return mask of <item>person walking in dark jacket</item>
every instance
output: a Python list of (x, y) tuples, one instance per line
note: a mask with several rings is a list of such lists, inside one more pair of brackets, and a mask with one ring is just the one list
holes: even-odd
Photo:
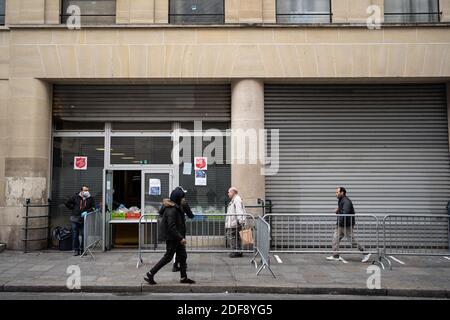
[[(70, 218), (71, 223), (72, 227), (72, 246), (74, 251), (74, 255), (77, 256), (81, 254), (84, 246), (83, 236), (84, 220), (84, 213), (86, 212), (94, 211), (96, 207), (95, 200), (90, 194), (89, 187), (84, 185), (81, 189), (80, 192), (71, 197), (66, 201), (65, 205), (68, 209), (72, 211)], [(80, 245), (79, 236), (83, 237)]]
[[(181, 208), (186, 215), (187, 215), (189, 219), (193, 219), (195, 216), (190, 207), (188, 203), (184, 197), (183, 200), (182, 198)], [(177, 254), (175, 257), (175, 261), (172, 268), (172, 272), (179, 272), (180, 270), (180, 262)], [(162, 205), (160, 210), (161, 212), (161, 209), (164, 209), (164, 205)], [(187, 264), (186, 266), (186, 271), (187, 269)]]
[(188, 278), (186, 271), (186, 262), (187, 258), (186, 247), (186, 236), (185, 213), (182, 208), (182, 203), (185, 196), (185, 192), (181, 187), (177, 187), (172, 192), (169, 199), (164, 199), (163, 203), (164, 209), (160, 214), (162, 213), (162, 218), (159, 227), (159, 241), (166, 241), (166, 253), (161, 259), (150, 271), (146, 273), (145, 281), (152, 285), (158, 284), (154, 281), (154, 277), (159, 270), (170, 262), (175, 254), (177, 255), (180, 265), (180, 272), (181, 278), (180, 283), (192, 284), (196, 282)]
[[(352, 202), (346, 195), (346, 189), (342, 187), (338, 187), (336, 190), (336, 196), (338, 200), (338, 208), (336, 209), (336, 213), (338, 216), (335, 230), (334, 232), (332, 245), (333, 255), (328, 257), (327, 256), (327, 260), (343, 260), (338, 253), (339, 249), (340, 241), (345, 237), (350, 241), (353, 247), (357, 247), (359, 251), (363, 252), (365, 251), (364, 247), (359, 244), (356, 240), (354, 235), (355, 217), (354, 218), (355, 212)], [(363, 255), (362, 262), (367, 262), (372, 254)]]

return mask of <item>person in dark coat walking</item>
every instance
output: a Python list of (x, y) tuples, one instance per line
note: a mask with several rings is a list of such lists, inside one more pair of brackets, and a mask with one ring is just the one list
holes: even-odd
[[(336, 213), (338, 216), (336, 226), (333, 237), (332, 247), (333, 251), (333, 255), (328, 257), (327, 256), (327, 260), (341, 260), (345, 262), (338, 254), (340, 242), (345, 236), (350, 241), (353, 247), (357, 247), (359, 251), (363, 253), (365, 251), (364, 247), (359, 244), (356, 240), (354, 235), (355, 217), (355, 211), (351, 200), (347, 197), (346, 193), (346, 189), (342, 187), (338, 187), (336, 190), (336, 196), (338, 200), (338, 208), (336, 209)], [(362, 262), (367, 262), (372, 254), (363, 255)]]
[[(185, 198), (182, 199), (181, 208), (186, 215), (187, 215), (189, 219), (194, 219), (195, 216), (190, 207), (187, 201), (186, 202)], [(175, 261), (172, 268), (172, 272), (179, 272), (180, 270), (180, 262), (178, 256), (176, 254)], [(160, 211), (164, 209), (164, 205), (162, 205)], [(187, 264), (186, 266), (186, 271), (187, 269)]]
[[(75, 257), (81, 254), (84, 247), (83, 235), (84, 225), (84, 213), (90, 212), (96, 209), (95, 199), (91, 195), (89, 191), (89, 187), (84, 185), (81, 189), (80, 192), (71, 197), (66, 201), (65, 205), (68, 209), (72, 211), (70, 218), (72, 229), (72, 245)], [(79, 237), (81, 235), (82, 239), (80, 245)]]
[(196, 282), (188, 278), (186, 271), (186, 262), (187, 258), (186, 247), (186, 236), (185, 213), (182, 208), (182, 203), (185, 196), (185, 192), (181, 187), (177, 187), (172, 192), (169, 199), (163, 199), (164, 210), (160, 211), (160, 216), (162, 216), (159, 223), (159, 241), (166, 241), (166, 253), (154, 267), (150, 271), (146, 273), (145, 281), (152, 285), (158, 284), (154, 281), (154, 277), (158, 271), (170, 262), (175, 254), (177, 255), (180, 265), (180, 274), (181, 278), (180, 283), (192, 284)]

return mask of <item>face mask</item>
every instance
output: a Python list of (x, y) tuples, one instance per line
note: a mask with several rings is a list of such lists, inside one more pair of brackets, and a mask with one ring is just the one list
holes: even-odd
[(84, 191), (86, 192), (83, 192), (83, 196), (86, 198), (90, 197), (90, 193), (88, 191)]

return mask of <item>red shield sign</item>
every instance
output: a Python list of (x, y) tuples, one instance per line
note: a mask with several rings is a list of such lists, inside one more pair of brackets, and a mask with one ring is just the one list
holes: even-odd
[(204, 157), (195, 157), (195, 170), (206, 170), (207, 168), (207, 159)]
[(75, 157), (74, 160), (74, 169), (77, 170), (87, 170), (87, 157)]

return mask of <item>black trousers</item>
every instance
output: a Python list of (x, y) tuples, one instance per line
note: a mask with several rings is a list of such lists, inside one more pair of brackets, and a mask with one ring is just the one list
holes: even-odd
[(186, 247), (179, 242), (175, 241), (168, 240), (166, 243), (166, 252), (164, 256), (160, 260), (150, 271), (151, 274), (154, 275), (162, 268), (166, 265), (172, 261), (175, 252), (177, 256), (177, 260), (180, 264), (180, 272), (181, 278), (187, 278), (186, 267), (186, 262), (187, 258)]

